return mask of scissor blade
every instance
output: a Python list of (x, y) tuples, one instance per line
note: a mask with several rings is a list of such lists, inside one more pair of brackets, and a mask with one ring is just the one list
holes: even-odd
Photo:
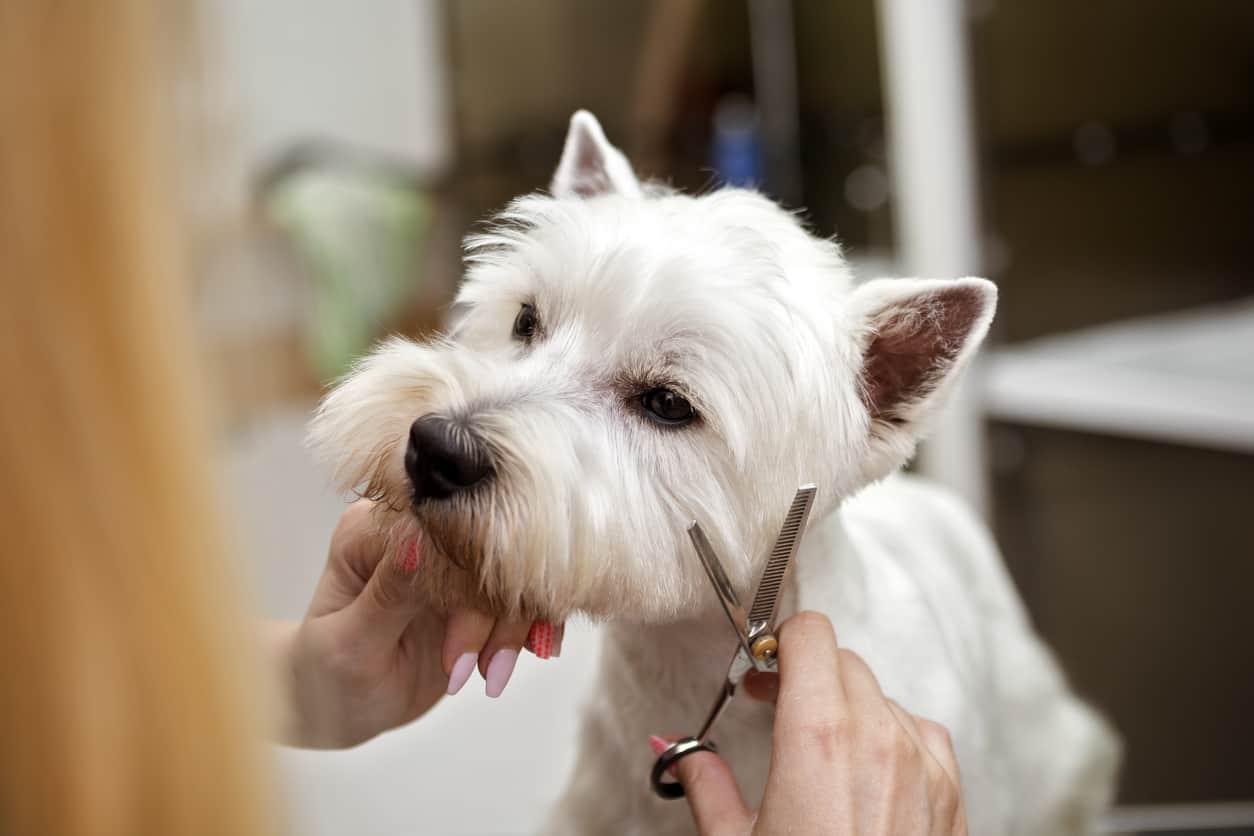
[(798, 489), (762, 575), (750, 609), (748, 620), (751, 626), (762, 624), (773, 626), (782, 584), (791, 563), (797, 552), (801, 537), (804, 531), (816, 491), (814, 484), (807, 484)]
[(743, 608), (726, 574), (711, 545), (698, 522), (693, 521), (688, 528), (690, 538), (715, 591), (720, 603), (734, 630), (742, 647), (748, 651), (747, 622)]

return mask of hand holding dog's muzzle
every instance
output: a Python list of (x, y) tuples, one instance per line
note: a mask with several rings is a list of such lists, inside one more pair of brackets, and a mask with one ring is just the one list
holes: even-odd
[(431, 607), (421, 585), (422, 549), (417, 537), (394, 547), (380, 532), (372, 513), (375, 504), (363, 499), (353, 504), (342, 516), (333, 535), (326, 564), (303, 623), (278, 627), (275, 644), (280, 669), (286, 672), (288, 719), (282, 738), (295, 745), (323, 748), (352, 746), (420, 717), (442, 697), (459, 691), (477, 666), (485, 679), (488, 696), (499, 697), (509, 680), (520, 652), (526, 647), (539, 658), (550, 658), (560, 653), (562, 626), (501, 619), (470, 608), (458, 608), (446, 616)]

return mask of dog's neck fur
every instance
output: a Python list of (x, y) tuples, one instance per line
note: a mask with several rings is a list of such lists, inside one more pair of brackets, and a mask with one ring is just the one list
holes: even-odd
[[(658, 681), (657, 699), (667, 699), (675, 680), (690, 680), (709, 690), (710, 700), (714, 697), (716, 684), (722, 680), (735, 645), (732, 630), (711, 588), (707, 606), (690, 617), (662, 624), (611, 623), (605, 631), (606, 651), (633, 674)], [(850, 542), (839, 507), (822, 518), (812, 519), (786, 581), (776, 624), (805, 606), (805, 588), (822, 589), (829, 598), (835, 592), (851, 618), (858, 618), (865, 601), (861, 592), (865, 575), (860, 557)], [(746, 603), (755, 589), (737, 591)], [(680, 554), (680, 560), (697, 560), (695, 554)], [(692, 717), (694, 731), (703, 717)]]

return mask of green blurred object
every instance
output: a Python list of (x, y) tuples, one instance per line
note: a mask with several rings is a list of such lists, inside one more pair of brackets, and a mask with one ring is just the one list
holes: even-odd
[(265, 210), (290, 238), (314, 285), (314, 308), (306, 340), (310, 363), (321, 380), (333, 379), (347, 371), (352, 361), (364, 352), (418, 288), (433, 211), (430, 196), (408, 179), (358, 167), (314, 164), (288, 173), (268, 193)]

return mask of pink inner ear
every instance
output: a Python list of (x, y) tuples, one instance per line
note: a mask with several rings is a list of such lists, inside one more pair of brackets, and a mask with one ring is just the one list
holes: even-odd
[(605, 163), (601, 150), (597, 148), (591, 139), (584, 137), (578, 149), (576, 160), (576, 172), (572, 186), (576, 194), (586, 198), (608, 193), (612, 190), (610, 180), (605, 168)]
[(934, 391), (951, 367), (984, 309), (984, 299), (978, 288), (960, 285), (919, 295), (893, 304), (874, 315), (874, 335), (866, 351), (863, 374), (863, 397), (873, 419), (895, 423), (905, 421), (904, 410)]

